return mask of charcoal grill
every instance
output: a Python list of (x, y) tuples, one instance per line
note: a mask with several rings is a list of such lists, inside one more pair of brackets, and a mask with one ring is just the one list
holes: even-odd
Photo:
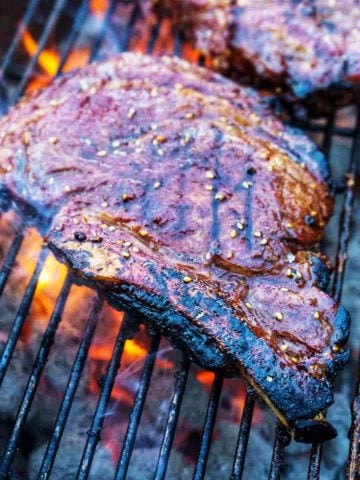
[[(51, 2), (30, 0), (18, 28), (3, 57), (0, 69), (0, 84), (1, 104), (4, 108), (13, 103), (21, 96), (30, 81), (37, 73), (39, 57), (52, 39), (57, 26), (65, 14), (73, 16), (72, 25), (62, 42), (60, 60), (57, 74), (61, 73), (68, 57), (77, 42), (89, 12), (89, 0), (76, 1), (58, 0)], [(342, 213), (338, 217), (338, 233), (336, 253), (334, 257), (335, 268), (331, 284), (331, 292), (339, 302), (343, 288), (355, 193), (355, 181), (360, 153), (360, 118), (357, 112), (355, 126), (343, 126), (337, 122), (337, 112), (335, 111), (321, 122), (303, 122), (301, 126), (319, 138), (324, 151), (329, 157), (334, 137), (351, 140), (352, 150), (348, 163), (343, 165), (340, 180), (335, 183), (336, 200)], [(0, 479), (12, 478), (12, 469), (28, 415), (53, 344), (60, 324), (71, 286), (75, 281), (69, 273), (56, 302), (54, 309), (44, 334), (13, 425), (4, 446), (0, 466)], [(89, 314), (57, 416), (37, 479), (52, 478), (51, 474), (62, 436), (82, 374), (97, 324), (102, 303), (102, 299), (97, 297)], [(129, 337), (131, 321), (127, 316), (118, 333), (106, 372), (101, 379), (101, 388), (76, 477), (80, 480), (89, 478), (93, 459), (101, 434), (113, 386), (120, 364), (125, 342)], [(143, 367), (140, 381), (129, 418), (121, 452), (117, 462), (115, 480), (126, 478), (141, 417), (152, 375), (160, 338), (156, 332), (152, 332), (147, 355)], [(135, 2), (109, 1), (100, 26), (91, 39), (90, 61), (100, 57), (107, 36), (111, 30), (115, 10), (122, 4), (124, 16), (113, 40), (118, 52), (134, 47), (133, 36), (138, 34), (135, 28), (141, 18), (140, 6)], [(155, 471), (152, 478), (159, 480), (165, 478), (191, 363), (184, 355), (180, 367), (176, 373), (172, 398)], [(43, 247), (0, 356), (0, 384), (2, 384), (11, 361), (34, 296), (35, 289), (48, 252)], [(209, 395), (197, 460), (192, 477), (197, 480), (210, 477), (212, 473), (206, 470), (223, 382), (221, 376), (215, 376)], [(242, 479), (247, 455), (247, 446), (252, 424), (252, 417), (257, 398), (255, 392), (249, 387), (246, 395), (230, 477), (234, 480)], [(352, 423), (349, 427), (350, 435), (349, 454), (346, 469), (346, 478), (354, 480), (359, 477), (360, 397), (359, 387), (353, 384), (353, 389), (357, 388), (352, 407)], [(171, 41), (161, 42), (161, 22), (152, 24), (146, 41), (140, 42), (142, 50), (149, 53), (157, 51), (181, 55), (184, 51), (184, 40), (181, 32), (172, 33)], [(43, 2), (47, 12), (35, 52), (21, 68), (16, 64), (16, 56), (21, 47), (22, 34), (36, 18)], [(284, 461), (291, 438), (282, 425), (275, 425), (275, 439), (268, 476), (273, 480), (281, 478)], [(0, 272), (0, 296), (4, 290), (26, 234), (26, 227), (24, 221), (18, 229), (4, 260)], [(313, 444), (310, 451), (308, 470), (303, 472), (309, 480), (320, 478), (323, 445)], [(197, 56), (197, 62), (202, 63), (204, 59)]]

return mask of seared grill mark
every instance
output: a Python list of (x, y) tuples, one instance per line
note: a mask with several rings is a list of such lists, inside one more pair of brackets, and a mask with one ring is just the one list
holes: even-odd
[(213, 127), (214, 148), (212, 149), (215, 156), (214, 169), (215, 173), (215, 177), (213, 180), (214, 191), (212, 193), (211, 210), (212, 214), (211, 233), (210, 232), (211, 240), (213, 245), (217, 245), (219, 243), (220, 225), (219, 212), (219, 208), (220, 202), (216, 198), (216, 194), (219, 193), (219, 176), (221, 179), (221, 166), (219, 160), (221, 157), (221, 146), (223, 139), (223, 132), (216, 127)]
[[(252, 211), (253, 193), (255, 186), (255, 175), (250, 175), (246, 169), (245, 174), (245, 182), (251, 182), (250, 187), (246, 189), (245, 196), (246, 196), (245, 205), (245, 221), (246, 243), (250, 252), (253, 246), (253, 232)], [(249, 168), (254, 168), (251, 161), (252, 157), (249, 157), (249, 164), (250, 164)]]
[(178, 190), (179, 200), (178, 211), (177, 209), (178, 214), (176, 217), (177, 219), (174, 225), (173, 229), (174, 233), (177, 232), (177, 234), (183, 234), (190, 230), (190, 228), (187, 224), (187, 213), (189, 213), (190, 207), (187, 203), (186, 200), (187, 184), (187, 180), (185, 175), (180, 175), (180, 179), (178, 185), (179, 189)]

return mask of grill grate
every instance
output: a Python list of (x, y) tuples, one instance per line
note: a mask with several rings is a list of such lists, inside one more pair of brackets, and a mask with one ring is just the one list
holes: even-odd
[[(354, 199), (354, 182), (360, 151), (360, 118), (354, 128), (335, 125), (336, 111), (326, 119), (325, 124), (305, 123), (300, 125), (314, 134), (323, 134), (322, 147), (329, 157), (334, 136), (354, 141), (350, 162), (344, 181), (337, 184), (335, 190), (339, 202), (343, 202), (339, 225), (338, 249), (336, 255), (336, 267), (332, 282), (332, 293), (338, 301), (342, 294)], [(50, 10), (38, 42), (37, 50), (22, 69), (22, 74), (15, 84), (9, 80), (16, 53), (20, 47), (22, 35), (36, 16), (41, 0), (30, 0), (18, 29), (3, 59), (0, 70), (0, 91), (8, 104), (14, 103), (23, 93), (29, 81), (35, 73), (39, 56), (47, 45), (57, 23), (71, 3), (66, 0), (56, 0)], [(25, 422), (28, 416), (39, 382), (53, 343), (71, 287), (75, 281), (69, 274), (62, 289), (41, 342), (36, 360), (24, 392), (13, 427), (6, 445), (0, 466), (0, 479), (9, 478)], [(102, 300), (96, 297), (83, 333), (49, 442), (42, 463), (38, 478), (43, 479), (51, 478), (51, 472), (70, 410), (78, 387), (98, 321)], [(89, 477), (92, 462), (102, 429), (111, 394), (126, 340), (130, 337), (130, 319), (126, 317), (120, 328), (106, 373), (102, 379), (101, 390), (76, 478), (82, 480)], [(126, 478), (141, 416), (152, 376), (156, 356), (161, 338), (154, 333), (145, 361), (116, 470), (115, 480)], [(176, 374), (175, 385), (154, 476), (156, 480), (165, 478), (167, 468), (190, 367), (190, 361), (184, 357)], [(44, 247), (39, 255), (36, 267), (26, 289), (4, 348), (0, 356), (0, 386), (3, 381), (31, 305), (40, 274), (48, 253)], [(118, 52), (130, 49), (135, 26), (141, 14), (138, 3), (109, 1), (109, 6), (91, 46), (90, 61), (97, 58), (110, 28), (115, 8), (121, 3), (127, 5), (128, 19), (119, 35)], [(205, 477), (206, 466), (222, 388), (223, 379), (216, 375), (211, 388), (198, 457), (193, 478), (199, 480)], [(244, 405), (230, 480), (242, 479), (256, 397), (255, 393), (249, 386)], [(58, 73), (62, 71), (89, 14), (89, 0), (75, 3), (76, 8), (71, 29), (62, 45)], [(358, 466), (360, 427), (358, 395), (353, 404), (353, 418), (349, 459), (347, 467), (347, 479), (356, 480)], [(275, 440), (269, 474), (271, 480), (280, 479), (286, 448), (290, 442), (290, 436), (279, 424), (276, 428)], [(25, 228), (23, 224), (14, 238), (0, 271), (0, 294), (2, 294), (24, 238)], [(322, 445), (316, 444), (312, 446), (308, 474), (308, 480), (319, 479)], [(144, 50), (148, 53), (154, 52), (162, 26), (158, 22), (152, 28)], [(174, 40), (173, 51), (174, 55), (182, 55), (184, 43), (182, 35), (178, 33)]]

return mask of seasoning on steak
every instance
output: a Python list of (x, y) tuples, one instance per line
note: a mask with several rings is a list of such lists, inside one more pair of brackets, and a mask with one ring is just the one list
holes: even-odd
[(213, 68), (244, 75), (261, 85), (275, 87), (276, 93), (293, 102), (305, 99), (310, 100), (312, 110), (323, 112), (326, 107), (333, 107), (334, 102), (345, 103), (352, 99), (353, 85), (359, 83), (360, 77), (360, 5), (358, 0), (331, 1), (327, 0), (300, 1), (292, 0), (151, 0), (157, 10), (163, 14), (172, 16), (199, 50), (209, 56)]
[(51, 222), (46, 239), (57, 255), (82, 277), (93, 283), (116, 308), (125, 308), (143, 317), (204, 367), (232, 375), (244, 374), (287, 426), (301, 425), (299, 419), (311, 419), (333, 402), (332, 375), (347, 359), (348, 314), (321, 289), (325, 281), (326, 269), (320, 257), (305, 250), (319, 239), (332, 210), (327, 165), (322, 155), (304, 134), (283, 124), (268, 112), (256, 92), (208, 71), (174, 58), (155, 59), (133, 54), (125, 54), (106, 62), (94, 64), (60, 78), (47, 88), (24, 99), (0, 123), (0, 169), (3, 187), (22, 208), (34, 210)]

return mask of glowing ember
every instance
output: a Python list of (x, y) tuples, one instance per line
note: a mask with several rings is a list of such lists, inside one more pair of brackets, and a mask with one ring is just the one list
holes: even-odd
[(201, 371), (196, 374), (196, 378), (199, 383), (208, 388), (210, 388), (213, 382), (215, 377), (214, 373), (206, 371)]
[(197, 63), (199, 59), (200, 52), (194, 49), (192, 45), (188, 42), (184, 42), (182, 52), (182, 57), (192, 63)]

